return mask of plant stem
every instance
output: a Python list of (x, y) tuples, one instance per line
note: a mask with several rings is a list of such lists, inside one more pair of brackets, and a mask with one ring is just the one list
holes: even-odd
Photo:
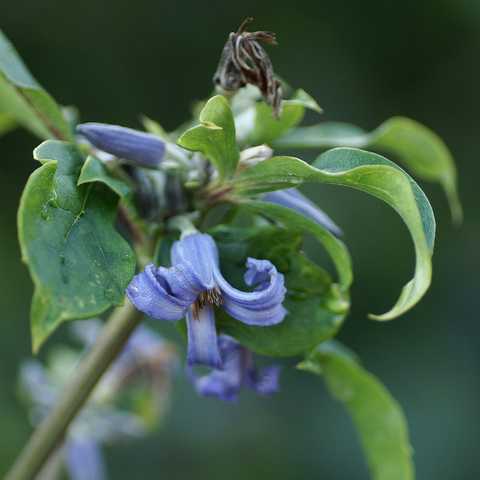
[(48, 459), (38, 475), (37, 474), (36, 480), (59, 480), (63, 479), (63, 474), (65, 469), (64, 450), (64, 445), (60, 444), (50, 455)]
[(125, 344), (130, 335), (141, 320), (142, 314), (126, 299), (124, 305), (113, 311), (102, 333), (75, 373), (69, 385), (67, 385), (58, 403), (34, 432), (10, 471), (4, 480), (32, 480), (38, 473), (50, 455), (61, 442), (68, 427), (87, 399), (99, 380)]

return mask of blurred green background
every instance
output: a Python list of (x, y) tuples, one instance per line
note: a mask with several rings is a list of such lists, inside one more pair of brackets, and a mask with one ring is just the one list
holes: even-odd
[[(145, 113), (171, 129), (186, 118), (192, 101), (209, 95), (212, 77), (225, 37), (248, 14), (256, 17), (255, 27), (276, 31), (281, 45), (270, 51), (277, 72), (292, 84), (310, 92), (325, 110), (324, 119), (350, 121), (370, 130), (395, 113), (413, 117), (437, 131), (451, 147), (458, 164), (465, 220), (461, 229), (452, 228), (444, 195), (437, 185), (422, 184), (436, 211), (438, 228), (433, 284), (425, 299), (406, 316), (387, 324), (366, 320), (367, 312), (382, 312), (393, 303), (413, 269), (413, 249), (406, 230), (396, 214), (379, 202), (357, 192), (317, 186), (308, 190), (343, 228), (354, 259), (356, 278), (352, 293), (353, 309), (339, 336), (386, 385), (403, 406), (409, 421), (419, 479), (456, 480), (480, 478), (479, 440), (480, 436), (479, 313), (480, 229), (478, 175), (480, 80), (480, 2), (476, 0), (322, 0), (294, 2), (279, 0), (224, 2), (125, 0), (40, 0), (2, 0), (0, 26), (11, 39), (38, 80), (62, 103), (79, 106), (83, 121), (102, 121), (139, 127), (138, 113)], [(368, 475), (355, 434), (346, 412), (329, 398), (320, 379), (291, 369), (282, 376), (282, 392), (268, 401), (246, 393), (236, 406), (198, 398), (180, 374), (176, 380), (171, 414), (161, 430), (151, 438), (107, 449), (108, 467), (112, 478), (239, 479), (368, 479)], [(21, 263), (16, 237), (16, 210), (23, 185), (35, 165), (30, 154), (37, 141), (23, 131), (15, 131), (0, 140), (0, 266), (0, 356), (0, 477), (4, 473), (30, 432), (27, 417), (15, 394), (18, 364), (30, 354), (28, 316), (32, 288), (26, 267)]]

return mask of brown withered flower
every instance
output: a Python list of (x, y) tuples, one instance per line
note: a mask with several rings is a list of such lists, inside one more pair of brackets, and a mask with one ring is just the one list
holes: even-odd
[(254, 85), (258, 87), (267, 103), (272, 107), (274, 115), (278, 118), (281, 112), (282, 91), (280, 82), (275, 77), (272, 62), (260, 42), (272, 45), (277, 45), (275, 33), (265, 31), (247, 32), (246, 27), (253, 19), (249, 16), (240, 26), (237, 32), (231, 32), (225, 45), (215, 74), (213, 78), (214, 84), (225, 91), (233, 93), (248, 84)]

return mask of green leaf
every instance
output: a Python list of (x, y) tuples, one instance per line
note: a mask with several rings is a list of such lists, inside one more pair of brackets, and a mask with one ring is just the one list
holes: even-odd
[(289, 312), (281, 324), (266, 328), (246, 325), (230, 317), (221, 308), (216, 315), (220, 330), (232, 336), (257, 353), (272, 356), (291, 356), (301, 354), (311, 349), (320, 342), (330, 338), (336, 334), (342, 323), (349, 306), (348, 299), (332, 282), (328, 273), (312, 262), (301, 251), (303, 233), (299, 231), (272, 226), (245, 228), (220, 226), (211, 232), (219, 246), (222, 270), (227, 279), (239, 288), (244, 289), (243, 279), (246, 257), (269, 259), (285, 277), (287, 295), (284, 305)]
[(252, 167), (237, 177), (232, 184), (239, 194), (252, 194), (295, 186), (305, 182), (315, 182), (345, 186), (363, 191), (382, 200), (391, 206), (401, 217), (407, 226), (413, 240), (416, 254), (415, 273), (413, 279), (404, 286), (397, 302), (391, 310), (382, 315), (370, 315), (375, 320), (390, 320), (404, 313), (415, 305), (425, 293), (431, 283), (431, 263), (435, 234), (435, 220), (430, 204), (422, 191), (409, 175), (400, 168), (380, 155), (353, 148), (337, 148), (326, 152), (317, 159), (313, 166), (293, 157), (274, 157)]
[(22, 195), (18, 216), (19, 237), (23, 260), (28, 266), (35, 285), (31, 314), (33, 350), (37, 351), (41, 345), (60, 323), (64, 321), (96, 316), (112, 306), (123, 302), (125, 288), (133, 275), (135, 267), (135, 258), (129, 245), (114, 228), (118, 199), (117, 195), (100, 183), (91, 183), (76, 187), (84, 159), (76, 147), (67, 143), (52, 140), (42, 143), (34, 152), (34, 157), (43, 164), (30, 177)]
[(300, 364), (299, 368), (315, 374), (324, 376), (328, 389), (333, 396), (345, 406), (351, 416), (359, 435), (373, 480), (413, 480), (415, 476), (412, 458), (412, 449), (410, 445), (406, 419), (400, 406), (378, 379), (361, 367), (352, 354), (348, 353), (345, 348), (337, 347), (335, 342), (328, 342), (315, 350), (306, 360)]
[(0, 111), (7, 113), (18, 121), (22, 125), (41, 138), (56, 138), (66, 140), (71, 139), (71, 133), (68, 125), (59, 107), (53, 99), (37, 82), (31, 75), (25, 66), (12, 45), (0, 30)]
[(1, 136), (7, 133), (16, 127), (16, 122), (14, 118), (10, 115), (5, 113), (0, 113), (0, 136)]
[(367, 132), (355, 126), (345, 123), (327, 122), (312, 126), (296, 128), (283, 137), (277, 140), (275, 146), (279, 148), (327, 148), (345, 146), (367, 148), (393, 154), (413, 172), (419, 179), (440, 183), (444, 189), (448, 199), (454, 223), (460, 223), (463, 215), (462, 208), (457, 189), (457, 173), (453, 158), (448, 148), (439, 136), (427, 127), (413, 120), (403, 117), (393, 117), (371, 132)]
[(292, 99), (282, 100), (282, 110), (280, 118), (276, 119), (273, 114), (272, 107), (262, 101), (255, 104), (255, 110), (253, 128), (248, 138), (248, 142), (253, 145), (269, 143), (285, 134), (289, 130), (299, 124), (302, 120), (304, 116), (306, 107), (319, 113), (322, 111), (314, 99), (302, 90), (298, 90), (294, 95)]
[(85, 184), (96, 182), (101, 182), (107, 186), (121, 198), (127, 196), (130, 192), (130, 187), (123, 181), (115, 177), (111, 174), (100, 160), (93, 156), (88, 156), (87, 159), (83, 165), (77, 183), (78, 186)]
[(221, 94), (210, 98), (202, 110), (199, 118), (201, 125), (196, 126), (186, 131), (178, 140), (179, 145), (189, 150), (198, 151), (205, 155), (212, 163), (218, 171), (220, 179), (231, 176), (235, 172), (239, 157), (239, 151), (236, 142), (233, 115), (227, 100)]
[(347, 248), (343, 242), (322, 226), (297, 212), (291, 209), (282, 206), (267, 202), (257, 201), (245, 201), (242, 205), (243, 208), (255, 213), (263, 215), (282, 224), (288, 229), (299, 231), (305, 234), (312, 234), (324, 247), (330, 256), (336, 268), (339, 279), (340, 286), (342, 291), (347, 292), (352, 282), (353, 277), (351, 259)]

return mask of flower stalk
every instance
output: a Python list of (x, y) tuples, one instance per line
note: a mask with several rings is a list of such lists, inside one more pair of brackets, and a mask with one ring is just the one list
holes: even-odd
[(45, 419), (34, 432), (10, 471), (4, 480), (30, 480), (35, 478), (49, 457), (60, 443), (69, 425), (86, 401), (99, 380), (124, 346), (131, 334), (140, 322), (143, 315), (126, 299), (124, 305), (113, 311), (100, 337), (80, 365), (72, 381), (64, 390), (64, 395)]

